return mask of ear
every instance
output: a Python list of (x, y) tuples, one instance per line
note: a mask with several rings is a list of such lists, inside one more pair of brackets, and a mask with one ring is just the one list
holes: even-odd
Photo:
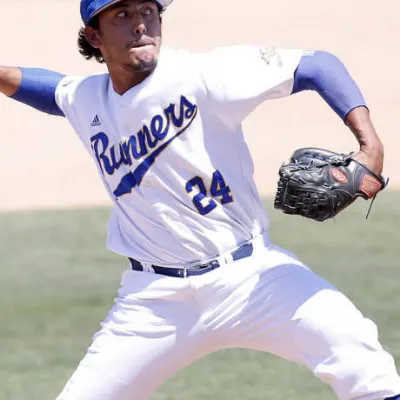
[(86, 26), (88, 27), (85, 27), (85, 35), (86, 39), (90, 45), (94, 48), (100, 48), (100, 47), (102, 43), (100, 32), (100, 31), (90, 26)]

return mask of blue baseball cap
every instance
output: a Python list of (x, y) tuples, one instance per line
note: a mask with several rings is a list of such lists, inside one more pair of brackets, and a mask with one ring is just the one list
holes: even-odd
[[(81, 0), (80, 6), (81, 18), (85, 25), (88, 25), (91, 19), (96, 15), (111, 5), (124, 0)], [(171, 4), (173, 0), (151, 0), (158, 4), (162, 10), (167, 7)]]

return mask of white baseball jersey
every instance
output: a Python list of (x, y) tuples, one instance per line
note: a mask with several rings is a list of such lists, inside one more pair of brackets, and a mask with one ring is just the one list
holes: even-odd
[(108, 231), (108, 247), (111, 251), (151, 264), (178, 266), (201, 260), (206, 260), (231, 250), (268, 229), (268, 220), (253, 179), (253, 163), (242, 132), (242, 120), (264, 100), (289, 96), (293, 87), (293, 76), (302, 55), (302, 50), (277, 50), (252, 46), (234, 46), (214, 50), (208, 53), (193, 53), (162, 48), (157, 68), (148, 78), (122, 95), (116, 94), (108, 73), (86, 77), (65, 77), (57, 87), (56, 100), (94, 160), (103, 181), (114, 203)]

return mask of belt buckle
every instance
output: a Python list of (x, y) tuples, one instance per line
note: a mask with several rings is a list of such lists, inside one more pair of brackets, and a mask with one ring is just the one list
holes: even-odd
[[(202, 271), (207, 269), (212, 270), (213, 270), (219, 267), (220, 265), (221, 264), (217, 261), (219, 260), (213, 260), (209, 262), (204, 264), (200, 264), (190, 267), (184, 267), (183, 270), (183, 274), (184, 278), (187, 278), (188, 274), (188, 270), (192, 269), (191, 268), (195, 271)], [(207, 272), (209, 271), (204, 271)]]

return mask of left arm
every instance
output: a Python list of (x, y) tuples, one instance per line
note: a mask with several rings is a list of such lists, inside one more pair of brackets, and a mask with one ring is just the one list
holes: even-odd
[(312, 90), (317, 91), (320, 95), (342, 119), (355, 136), (360, 146), (360, 150), (353, 157), (359, 161), (379, 176), (382, 173), (384, 152), (382, 144), (371, 121), (368, 108), (359, 88), (339, 59), (330, 53), (322, 51), (318, 51), (303, 56), (294, 75), (294, 85), (292, 94), (305, 90)]

